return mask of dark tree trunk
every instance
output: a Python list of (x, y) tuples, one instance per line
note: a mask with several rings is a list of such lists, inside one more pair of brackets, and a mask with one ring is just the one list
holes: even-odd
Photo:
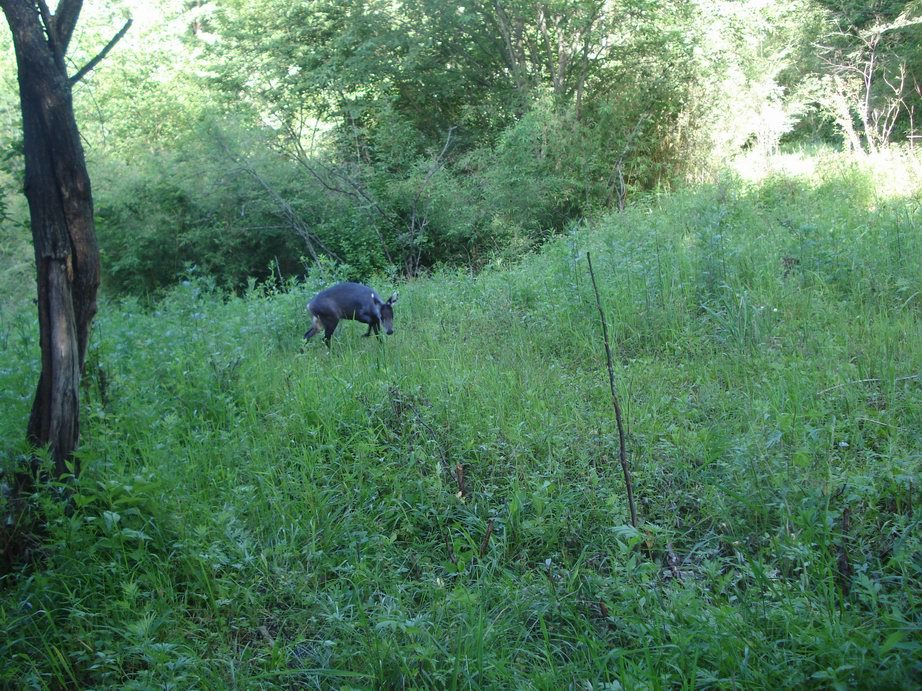
[(27, 429), (28, 440), (37, 446), (49, 446), (54, 462), (54, 477), (64, 475), (79, 438), (79, 384), (96, 303), (100, 266), (94, 223), (90, 181), (72, 105), (72, 91), (63, 58), (83, 1), (60, 0), (54, 16), (50, 16), (44, 0), (0, 0), (11, 30), (17, 61), (24, 136), (25, 194), (29, 204), (37, 273), (38, 311), (42, 367)]

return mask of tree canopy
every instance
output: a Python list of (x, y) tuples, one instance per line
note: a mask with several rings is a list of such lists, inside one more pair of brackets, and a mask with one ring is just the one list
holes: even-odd
[[(75, 48), (75, 63), (126, 11), (138, 14), (136, 27), (116, 61), (90, 76), (75, 94), (91, 169), (100, 180), (97, 216), (106, 285), (113, 290), (143, 293), (168, 285), (193, 264), (232, 287), (269, 274), (269, 265), (296, 274), (330, 258), (356, 279), (376, 271), (413, 274), (440, 263), (478, 266), (499, 256), (515, 257), (596, 210), (627, 205), (640, 193), (710, 176), (721, 160), (747, 149), (773, 150), (785, 141), (837, 141), (861, 154), (895, 143), (916, 142), (922, 99), (922, 4), (917, 0), (772, 0), (664, 2), (649, 0), (478, 0), (461, 4), (432, 0), (410, 3), (370, 0), (295, 2), (277, 0), (159, 0), (153, 3), (90, 3)], [(4, 237), (17, 235), (16, 156), (0, 161)], [(8, 82), (0, 94), (0, 115), (11, 114)]]

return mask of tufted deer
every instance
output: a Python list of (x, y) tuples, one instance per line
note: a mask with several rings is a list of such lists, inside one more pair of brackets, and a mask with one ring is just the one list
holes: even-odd
[(369, 328), (364, 336), (370, 336), (372, 332), (379, 334), (382, 324), (388, 336), (393, 334), (393, 305), (397, 300), (399, 294), (395, 291), (385, 303), (371, 287), (351, 282), (343, 282), (322, 291), (311, 300), (308, 307), (313, 316), (312, 325), (303, 338), (310, 339), (323, 327), (325, 344), (329, 347), (331, 338), (339, 322), (344, 319), (354, 320), (367, 324)]

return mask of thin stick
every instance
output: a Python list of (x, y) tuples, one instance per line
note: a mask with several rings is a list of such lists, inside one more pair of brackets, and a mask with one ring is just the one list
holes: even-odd
[(857, 384), (876, 383), (882, 381), (878, 378), (869, 378), (867, 379), (857, 380), (845, 382), (825, 389), (818, 392), (817, 396), (821, 396), (832, 391), (849, 386)]
[(619, 436), (619, 459), (623, 471), (632, 526), (637, 528), (637, 515), (633, 495), (633, 487), (627, 459), (624, 428), (621, 408), (616, 389), (613, 366), (613, 359), (609, 339), (606, 319), (601, 304), (601, 300), (594, 273), (589, 252), (587, 252), (586, 257), (595, 294), (596, 302), (600, 316), (607, 359), (607, 364), (612, 398)]
[(494, 526), (494, 520), (490, 518), (487, 525), (486, 531), (479, 547), (479, 555), (482, 559), (485, 555), (489, 546), (490, 538), (493, 532)]
[(262, 625), (258, 629), (270, 647), (275, 647), (275, 642), (269, 632), (266, 626)]
[[(867, 378), (845, 382), (822, 390), (817, 393), (818, 396), (821, 396), (832, 391), (849, 386), (858, 384), (877, 383), (883, 381), (879, 378)], [(916, 374), (917, 375), (912, 375), (897, 377), (893, 380), (894, 383), (899, 382), (920, 379), (922, 375)]]

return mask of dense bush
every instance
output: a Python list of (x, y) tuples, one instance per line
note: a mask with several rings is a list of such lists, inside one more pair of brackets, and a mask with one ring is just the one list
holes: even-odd
[(114, 292), (146, 293), (175, 283), (188, 265), (194, 264), (215, 277), (227, 288), (241, 288), (249, 276), (265, 278), (269, 265), (277, 259), (287, 273), (297, 272), (301, 268), (298, 259), (305, 251), (303, 244), (279, 212), (271, 208), (252, 182), (219, 161), (194, 140), (189, 140), (184, 150), (138, 154), (130, 166), (114, 161), (93, 161), (96, 187), (96, 217), (106, 287)]
[[(300, 7), (235, 0), (198, 19), (197, 29), (213, 32), (196, 59), (208, 77), (179, 62), (158, 68), (140, 51), (94, 85), (85, 104), (107, 284), (115, 292), (147, 292), (168, 286), (191, 263), (216, 276), (222, 285), (240, 288), (249, 276), (266, 277), (270, 261), (288, 275), (305, 271), (299, 259), (319, 251), (343, 264), (346, 275), (359, 278), (381, 270), (410, 275), (442, 264), (480, 266), (496, 256), (519, 256), (590, 212), (624, 200), (624, 195), (665, 185), (684, 174), (689, 142), (670, 136), (696, 75), (688, 58), (699, 38), (683, 28), (691, 16), (681, 3), (656, 4), (643, 0), (599, 13), (575, 0), (548, 9), (561, 42), (595, 42), (591, 51), (555, 56), (527, 4), (501, 11), (489, 3), (474, 3), (459, 13), (428, 1), (395, 14), (387, 4), (320, 3)], [(497, 32), (497, 21), (526, 23), (517, 78), (511, 77), (508, 54)], [(546, 66), (559, 59), (574, 65), (554, 76)], [(425, 29), (419, 37), (398, 29), (407, 20)], [(617, 31), (618, 48), (594, 55)], [(121, 112), (118, 105), (135, 91), (139, 97)], [(178, 48), (164, 39), (158, 57)], [(200, 49), (193, 36), (185, 37), (187, 48)], [(145, 113), (137, 124), (126, 115)], [(181, 10), (169, 14), (175, 28)]]
[(440, 158), (440, 150), (414, 155), (411, 133), (393, 122), (367, 130), (368, 164), (346, 164), (305, 157), (292, 160), (270, 132), (245, 131), (228, 119), (202, 121), (169, 151), (137, 152), (130, 166), (108, 157), (94, 159), (98, 227), (108, 288), (118, 292), (144, 293), (171, 285), (190, 263), (217, 277), (222, 285), (239, 289), (249, 277), (265, 278), (270, 262), (287, 275), (302, 273), (312, 248), (342, 263), (346, 275), (359, 279), (378, 271), (399, 271), (409, 276), (426, 267), (461, 264), (477, 267), (497, 256), (517, 257), (588, 213), (614, 205), (619, 199), (659, 185), (680, 166), (668, 149), (662, 149), (646, 114), (599, 105), (578, 115), (547, 100), (502, 132), (495, 144)]

